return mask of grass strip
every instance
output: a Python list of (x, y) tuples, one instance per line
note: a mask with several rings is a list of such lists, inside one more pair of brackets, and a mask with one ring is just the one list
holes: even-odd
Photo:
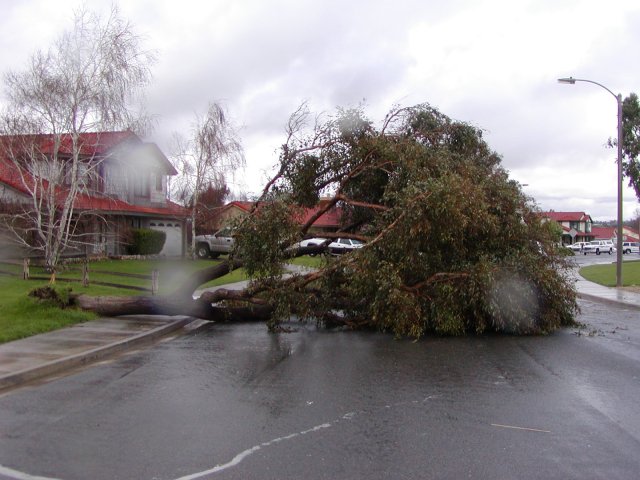
[[(579, 270), (580, 275), (592, 282), (605, 286), (612, 287), (616, 287), (616, 263), (611, 264), (595, 265), (585, 266)], [(640, 261), (624, 261), (622, 267), (623, 286), (640, 286)]]

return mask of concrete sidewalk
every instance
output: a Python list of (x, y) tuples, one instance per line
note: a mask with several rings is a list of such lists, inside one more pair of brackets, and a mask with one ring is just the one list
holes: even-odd
[[(129, 349), (155, 341), (164, 336), (183, 328), (197, 328), (203, 321), (192, 317), (180, 316), (175, 317), (138, 315), (114, 318), (104, 318), (84, 323), (0, 345), (0, 392), (100, 360)], [(601, 286), (585, 280), (576, 271), (575, 278), (579, 296), (586, 299), (622, 305), (640, 310), (640, 294)], [(224, 288), (241, 288), (245, 281), (237, 284), (225, 285)]]
[(157, 316), (137, 315), (117, 318), (102, 318), (0, 345), (0, 392), (49, 376), (53, 375), (97, 361), (126, 350), (155, 341), (197, 320), (193, 317), (181, 316)]
[(578, 296), (581, 298), (608, 303), (623, 305), (632, 308), (640, 309), (640, 294), (626, 290), (602, 286), (598, 284), (588, 281), (576, 273), (576, 288), (578, 292)]

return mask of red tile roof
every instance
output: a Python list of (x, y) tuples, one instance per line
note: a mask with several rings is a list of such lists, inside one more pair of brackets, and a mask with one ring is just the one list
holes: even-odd
[(0, 183), (3, 183), (22, 193), (26, 193), (26, 189), (22, 183), (21, 178), (18, 172), (15, 168), (13, 164), (8, 161), (4, 160), (0, 157)]
[(551, 211), (547, 212), (542, 213), (543, 216), (558, 222), (569, 221), (592, 221), (590, 216), (584, 212), (562, 212)]
[[(119, 131), (115, 132), (84, 132), (78, 135), (79, 149), (80, 154), (84, 156), (90, 156), (103, 155), (115, 146), (122, 144), (126, 141), (137, 144), (141, 144), (142, 140), (132, 132), (128, 131)], [(53, 154), (55, 149), (55, 136), (51, 134), (35, 134), (33, 135), (7, 135), (0, 137), (3, 148), (11, 148), (17, 150), (27, 148), (36, 147), (43, 154)], [(71, 155), (73, 152), (73, 137), (69, 134), (64, 134), (59, 137), (60, 144), (56, 152), (63, 155)]]
[[(138, 149), (149, 149), (164, 169), (168, 175), (176, 175), (177, 171), (165, 156), (155, 144), (143, 142), (136, 134), (130, 131), (114, 131), (110, 132), (82, 132), (78, 138), (80, 155), (87, 158), (91, 158), (104, 156), (117, 147), (129, 146)], [(35, 146), (42, 154), (49, 155), (56, 153), (65, 156), (73, 154), (73, 140), (71, 134), (64, 134), (59, 137), (60, 145), (55, 153), (55, 137), (49, 134), (41, 134), (37, 135), (22, 135), (0, 136), (0, 150), (9, 149), (28, 149)]]
[(247, 201), (233, 201), (224, 206), (224, 208), (236, 207), (248, 213), (251, 209), (253, 206), (255, 202)]
[(616, 227), (597, 227), (593, 226), (591, 232), (595, 240), (604, 239), (610, 239), (616, 236)]
[(166, 206), (162, 207), (156, 206), (156, 207), (136, 205), (131, 204), (118, 199), (103, 197), (91, 196), (82, 194), (77, 196), (74, 207), (79, 210), (92, 210), (112, 214), (127, 214), (150, 215), (173, 216), (179, 216), (184, 217), (188, 215), (189, 210), (171, 201), (166, 201)]
[[(340, 226), (341, 213), (341, 209), (337, 207), (333, 207), (319, 217), (313, 224), (314, 227), (331, 228), (336, 228)], [(301, 224), (305, 224), (324, 206), (320, 204), (318, 206), (304, 210), (303, 214), (299, 221)]]
[[(592, 233), (596, 239), (609, 239), (617, 237), (617, 227), (592, 227)], [(637, 241), (640, 237), (639, 233), (633, 229), (625, 226), (623, 229), (623, 241)]]
[[(341, 209), (338, 207), (333, 207), (318, 218), (313, 224), (314, 227), (329, 228), (338, 228), (340, 225)], [(326, 200), (320, 200), (319, 204), (315, 207), (304, 209), (301, 215), (298, 219), (298, 223), (302, 225), (312, 218), (321, 209), (326, 205)], [(255, 202), (247, 201), (233, 201), (224, 206), (227, 208), (237, 207), (246, 213), (250, 212)]]

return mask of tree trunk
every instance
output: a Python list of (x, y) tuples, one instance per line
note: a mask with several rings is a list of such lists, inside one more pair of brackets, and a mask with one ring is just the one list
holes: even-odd
[(75, 298), (77, 304), (83, 309), (92, 311), (101, 316), (144, 315), (185, 315), (220, 322), (240, 322), (263, 321), (268, 320), (272, 312), (272, 308), (268, 305), (255, 305), (244, 307), (220, 307), (199, 299), (189, 299), (170, 296), (146, 297), (147, 296), (121, 297), (111, 296), (95, 297), (84, 295), (80, 295)]
[[(193, 292), (202, 285), (243, 266), (243, 261), (234, 258), (213, 266), (194, 272), (171, 294), (158, 296), (97, 296), (77, 295), (73, 296), (76, 304), (82, 309), (92, 311), (101, 316), (143, 315), (185, 315), (220, 322), (236, 322), (269, 321), (273, 312), (273, 307), (268, 300), (245, 290), (228, 290), (222, 287), (213, 292), (205, 292), (197, 299), (193, 299)], [(326, 246), (310, 246), (289, 251), (289, 257), (295, 257), (310, 253), (321, 253), (326, 250)], [(318, 278), (318, 272), (305, 275), (306, 283)], [(220, 305), (224, 301), (229, 303), (226, 305)], [(236, 306), (242, 303), (246, 306)]]

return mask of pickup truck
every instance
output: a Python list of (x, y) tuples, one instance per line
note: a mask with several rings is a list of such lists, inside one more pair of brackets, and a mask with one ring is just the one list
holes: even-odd
[(195, 246), (197, 256), (202, 259), (210, 257), (211, 258), (215, 258), (222, 254), (231, 252), (234, 246), (234, 240), (232, 234), (232, 230), (229, 228), (224, 228), (211, 235), (197, 235), (195, 238)]
[(585, 244), (582, 250), (585, 256), (589, 253), (594, 253), (599, 256), (602, 253), (608, 253), (610, 256), (616, 249), (611, 241), (598, 240), (594, 240)]

